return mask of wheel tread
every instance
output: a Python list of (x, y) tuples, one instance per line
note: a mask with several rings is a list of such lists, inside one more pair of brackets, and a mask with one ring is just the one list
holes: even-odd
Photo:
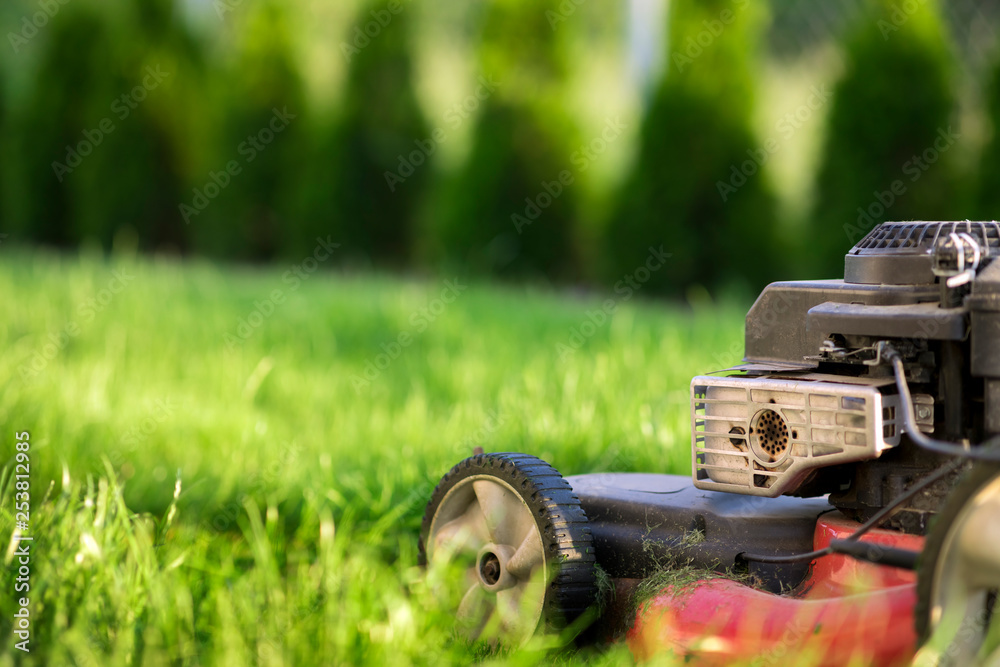
[(594, 604), (596, 597), (596, 558), (593, 546), (593, 537), (586, 514), (571, 486), (550, 464), (534, 456), (520, 453), (492, 453), (475, 455), (460, 462), (444, 475), (434, 490), (423, 517), (419, 547), (420, 563), (427, 564), (426, 541), (435, 512), (448, 491), (464, 479), (475, 474), (491, 474), (510, 484), (522, 497), (534, 516), (543, 540), (543, 550), (558, 569), (546, 594), (546, 624), (557, 627), (571, 622)]

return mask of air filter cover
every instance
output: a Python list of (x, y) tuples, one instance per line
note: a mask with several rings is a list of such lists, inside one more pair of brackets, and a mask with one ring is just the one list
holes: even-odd
[(884, 450), (900, 444), (901, 427), (897, 396), (882, 394), (877, 386), (833, 382), (763, 377), (726, 377), (700, 376), (691, 383), (692, 443), (694, 483), (697, 488), (771, 497), (793, 493), (812, 471), (818, 468), (878, 458)]

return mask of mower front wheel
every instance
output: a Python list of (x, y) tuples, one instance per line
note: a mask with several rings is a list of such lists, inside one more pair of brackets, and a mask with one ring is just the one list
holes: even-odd
[(459, 562), (465, 575), (465, 593), (455, 614), (468, 639), (519, 647), (540, 630), (559, 628), (576, 619), (594, 603), (596, 593), (594, 548), (586, 516), (571, 487), (557, 471), (539, 458), (522, 454), (479, 454), (461, 462), (443, 477), (433, 493), (423, 519), (419, 554), (425, 563), (445, 557)]

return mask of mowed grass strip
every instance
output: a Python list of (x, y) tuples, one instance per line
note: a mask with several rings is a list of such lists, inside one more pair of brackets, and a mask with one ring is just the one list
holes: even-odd
[[(409, 280), (386, 276), (297, 271), (293, 265), (259, 269), (148, 259), (57, 256), (33, 251), (0, 255), (1, 420), (4, 463), (13, 464), (15, 431), (30, 431), (33, 554), (31, 566), (32, 654), (14, 650), (15, 575), (9, 549), (0, 580), (1, 665), (22, 657), (26, 664), (462, 664), (479, 654), (451, 636), (457, 576), (444, 570), (425, 574), (417, 565), (418, 527), (425, 503), (441, 474), (478, 447), (540, 455), (566, 475), (606, 470), (686, 473), (690, 470), (688, 392), (689, 377), (739, 361), (745, 305), (677, 307), (615, 292), (584, 294), (467, 283), (455, 278)], [(9, 470), (0, 489), (0, 536), (13, 532), (13, 488)], [(551, 641), (498, 657), (507, 663), (552, 661)], [(559, 653), (560, 661), (614, 662), (628, 658), (620, 647), (607, 653)], [(607, 299), (615, 299), (614, 313), (601, 321)]]

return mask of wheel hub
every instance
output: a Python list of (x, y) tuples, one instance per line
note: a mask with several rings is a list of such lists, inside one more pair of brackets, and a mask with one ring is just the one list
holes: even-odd
[(450, 553), (452, 558), (467, 563), (468, 580), (471, 584), (462, 599), (457, 615), (472, 639), (494, 640), (500, 637), (522, 644), (533, 634), (541, 619), (548, 579), (540, 530), (530, 510), (517, 493), (506, 483), (495, 478), (480, 476), (469, 479), (453, 488), (441, 503), (430, 530), (431, 559), (439, 551)]
[(480, 551), (477, 559), (478, 565), (479, 583), (487, 591), (495, 592), (516, 586), (518, 580), (508, 570), (507, 564), (516, 551), (507, 545), (487, 544)]
[(488, 586), (496, 584), (500, 577), (501, 573), (501, 568), (498, 557), (490, 551), (480, 560), (480, 575), (484, 583)]

